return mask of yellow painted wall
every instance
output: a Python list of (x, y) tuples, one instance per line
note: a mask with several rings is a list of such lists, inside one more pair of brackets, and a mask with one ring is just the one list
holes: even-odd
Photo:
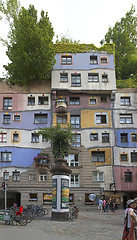
[(91, 160), (92, 161), (92, 151), (98, 151), (98, 149), (101, 151), (105, 151), (105, 162), (93, 162), (95, 165), (96, 166), (100, 166), (104, 165), (102, 166), (108, 165), (112, 165), (113, 164), (113, 160), (112, 149), (110, 148), (97, 148), (88, 150), (90, 152)]
[[(112, 127), (111, 115), (111, 111), (109, 110), (103, 110), (97, 109), (99, 110), (81, 110), (81, 128), (86, 128), (95, 127), (102, 128), (103, 125), (104, 129), (106, 127)], [(95, 124), (95, 117), (96, 113), (107, 113), (108, 117), (108, 123), (106, 124)]]
[(65, 127), (66, 126), (67, 128), (67, 124), (70, 124), (70, 113), (62, 114), (53, 113), (53, 126), (56, 126), (57, 124), (57, 115), (67, 115), (67, 123), (65, 124), (60, 124), (61, 127)]

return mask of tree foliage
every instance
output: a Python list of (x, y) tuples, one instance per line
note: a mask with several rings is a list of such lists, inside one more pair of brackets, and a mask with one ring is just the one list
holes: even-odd
[[(8, 73), (8, 80), (11, 84), (28, 85), (33, 82), (38, 81), (49, 80), (51, 76), (51, 71), (53, 66), (55, 62), (55, 56), (53, 42), (53, 38), (54, 34), (52, 26), (49, 20), (48, 13), (45, 14), (43, 10), (38, 20), (37, 11), (31, 4), (27, 10), (23, 7), (18, 11), (14, 11), (10, 13), (11, 8), (8, 9), (6, 13), (1, 9), (3, 13), (12, 16), (12, 24), (10, 25), (9, 38), (9, 42), (7, 42), (7, 47), (8, 49), (6, 53), (10, 61), (11, 62), (4, 66)], [(9, 0), (13, 2), (17, 0)]]
[(60, 43), (64, 44), (65, 42), (65, 44), (70, 43), (75, 44), (79, 44), (80, 40), (77, 41), (72, 39), (73, 38), (69, 38), (71, 37), (67, 34), (62, 34), (59, 36), (58, 34), (56, 37), (56, 43)]
[(51, 143), (53, 151), (54, 158), (56, 159), (62, 156), (63, 157), (68, 152), (70, 143), (72, 142), (72, 130), (71, 126), (69, 126), (64, 129), (62, 129), (60, 125), (56, 125), (58, 126), (47, 128), (40, 128), (40, 131), (38, 133), (43, 135), (47, 142), (49, 141)]
[(125, 79), (129, 78), (132, 73), (133, 75), (137, 74), (137, 60), (136, 62), (137, 56), (136, 46), (137, 44), (137, 17), (135, 14), (135, 8), (132, 4), (131, 10), (126, 13), (125, 17), (122, 17), (120, 21), (115, 23), (115, 25), (113, 28), (109, 27), (108, 31), (105, 36), (105, 41), (108, 43), (113, 42), (115, 45), (115, 51), (116, 71), (116, 75), (117, 79)]

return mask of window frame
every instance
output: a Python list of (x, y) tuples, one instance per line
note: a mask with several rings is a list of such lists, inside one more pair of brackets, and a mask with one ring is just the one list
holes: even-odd
[(137, 161), (137, 160), (134, 159), (137, 159), (137, 152), (132, 152), (130, 153), (131, 159), (131, 164), (132, 162), (136, 163)]
[[(110, 138), (109, 133), (102, 133), (102, 143), (109, 143), (110, 142)], [(105, 135), (106, 135), (106, 136), (105, 137)]]
[(124, 172), (124, 176), (125, 182), (132, 182), (132, 172), (128, 171), (130, 172), (126, 171), (128, 172)]
[[(19, 133), (18, 132), (14, 133), (16, 132), (12, 133), (12, 141), (15, 142), (19, 142)], [(18, 136), (15, 136), (16, 135)]]
[(99, 73), (88, 73), (88, 82), (96, 82), (94, 83), (99, 82)]
[[(70, 123), (72, 126), (72, 127), (77, 129), (81, 128), (81, 119), (80, 115), (70, 115)], [(74, 124), (72, 124), (72, 117), (74, 120)], [(78, 119), (78, 124), (77, 122)]]
[(107, 64), (108, 64), (108, 56), (100, 56), (100, 64), (104, 64), (102, 65)]
[[(131, 101), (130, 97), (125, 96), (121, 96), (120, 99), (120, 105), (123, 106), (130, 106), (131, 104), (131, 102), (130, 99)], [(124, 100), (123, 102), (121, 101)], [(128, 100), (130, 101), (125, 101)]]
[[(31, 133), (31, 143), (39, 143), (39, 134), (37, 133)], [(38, 140), (38, 141), (37, 142), (37, 140)]]
[(79, 155), (77, 154), (72, 154), (74, 153), (66, 155), (65, 154), (65, 158), (67, 161), (67, 165), (70, 167), (79, 167)]
[[(21, 115), (17, 114), (14, 114), (13, 117), (13, 121), (19, 122), (20, 120), (21, 122)], [(16, 118), (17, 116), (17, 120)]]
[(20, 182), (20, 179), (21, 175), (19, 171), (16, 171), (12, 172), (12, 181), (15, 182)]
[[(49, 105), (49, 97), (47, 96), (38, 96), (38, 105)], [(43, 100), (46, 99), (48, 100)]]
[(98, 63), (98, 59), (97, 55), (90, 55), (90, 65), (97, 65)]
[[(121, 124), (133, 124), (133, 115), (131, 114), (119, 114), (120, 125)], [(124, 122), (122, 121), (120, 120), (124, 120)], [(130, 118), (130, 123), (129, 121)], [(128, 123), (127, 121), (128, 119)]]
[[(11, 162), (12, 160), (12, 152), (1, 152), (1, 162)], [(4, 158), (3, 157), (4, 154), (7, 156)], [(2, 160), (5, 159), (7, 160)]]
[(79, 73), (71, 73), (71, 87), (80, 87), (81, 85), (81, 74)]
[(3, 180), (5, 181), (9, 181), (9, 172), (5, 171), (4, 173), (3, 171)]
[[(48, 114), (46, 113), (34, 113), (34, 124), (48, 124)], [(40, 117), (41, 116), (41, 118), (38, 118), (38, 115)], [(43, 115), (44, 117), (43, 119), (42, 117)], [(37, 122), (38, 121), (40, 122)]]
[[(93, 172), (93, 182), (104, 182), (104, 172), (99, 172), (101, 171), (97, 172)], [(101, 174), (102, 176), (100, 176)], [(102, 177), (102, 179), (100, 178)], [(96, 176), (95, 177), (95, 175), (96, 175)], [(95, 180), (95, 178), (96, 178), (96, 179)]]
[(72, 147), (81, 147), (81, 134), (79, 133), (75, 133), (77, 134), (73, 134), (72, 137), (73, 138), (72, 143)]
[(36, 193), (29, 193), (29, 201), (37, 201), (38, 199), (38, 194)]
[[(105, 151), (92, 151), (91, 155), (92, 161), (93, 162), (105, 162)], [(99, 157), (102, 157), (102, 160), (100, 160), (101, 158)], [(93, 156), (94, 155), (96, 156)]]
[[(131, 141), (133, 142), (137, 142), (137, 133), (131, 133)], [(132, 136), (135, 135), (135, 137)]]
[[(90, 140), (93, 141), (98, 141), (98, 133), (90, 133)], [(93, 137), (91, 137), (92, 134)]]
[(30, 106), (34, 106), (35, 104), (35, 97), (31, 96), (29, 96), (28, 99), (27, 105)]
[[(40, 173), (42, 174), (39, 174), (39, 182), (47, 182), (48, 180), (48, 175), (43, 173), (44, 174)], [(42, 178), (41, 179), (41, 177), (42, 177)]]
[[(102, 74), (102, 82), (106, 83), (107, 81), (108, 83), (108, 74)], [(105, 77), (106, 77), (106, 78), (105, 79)]]
[[(69, 100), (69, 105), (73, 105), (72, 106), (74, 105), (78, 106), (76, 105), (80, 105), (80, 97), (70, 97)], [(75, 101), (72, 101), (73, 100)]]
[[(72, 65), (72, 55), (62, 55), (61, 58), (61, 64), (64, 65)], [(65, 60), (66, 61), (62, 61), (63, 57)], [(71, 61), (67, 60), (70, 59), (71, 59)]]
[(60, 82), (68, 82), (68, 73), (64, 72), (66, 73), (60, 73)]
[[(12, 97), (3, 97), (3, 108), (4, 110), (8, 110), (12, 109)], [(5, 101), (7, 101), (6, 105), (5, 102)]]
[(120, 137), (121, 143), (128, 143), (129, 142), (128, 139), (128, 133), (120, 133)]
[(11, 114), (3, 114), (3, 124), (10, 124), (11, 122)]
[[(70, 187), (80, 187), (80, 178), (79, 174), (71, 174), (70, 177)], [(74, 180), (72, 183), (72, 175)]]
[[(3, 132), (1, 133), (0, 134), (0, 143), (8, 142), (7, 141), (7, 133)], [(4, 136), (5, 134), (5, 138)], [(6, 140), (5, 141), (5, 139), (6, 139)]]
[[(126, 153), (121, 153), (120, 156), (120, 161), (123, 162), (127, 162), (128, 160), (128, 154)], [(122, 157), (126, 157), (124, 158), (122, 160)]]
[[(104, 113), (96, 113), (95, 116), (95, 124), (97, 125), (101, 125), (99, 124), (104, 125), (108, 124), (108, 114), (103, 112)], [(105, 116), (105, 122), (103, 122), (104, 120), (103, 119)], [(99, 117), (100, 117), (100, 118), (99, 119)], [(97, 118), (98, 118), (98, 119), (97, 120)]]
[(65, 114), (63, 115), (57, 114), (57, 124), (67, 124), (67, 115)]

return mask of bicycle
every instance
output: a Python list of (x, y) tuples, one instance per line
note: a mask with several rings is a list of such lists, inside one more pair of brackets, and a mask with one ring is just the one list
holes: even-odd
[(77, 218), (79, 214), (79, 210), (77, 206), (73, 205), (71, 206), (69, 206), (69, 210), (66, 214), (66, 219), (70, 220), (68, 221), (73, 221)]

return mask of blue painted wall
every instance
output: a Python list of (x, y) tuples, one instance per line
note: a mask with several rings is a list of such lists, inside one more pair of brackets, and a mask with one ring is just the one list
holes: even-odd
[[(116, 133), (117, 139), (117, 145), (121, 147), (137, 147), (137, 142), (132, 142), (131, 139), (131, 133), (137, 133), (137, 129), (117, 129)], [(121, 133), (128, 133), (128, 143), (121, 143), (121, 135), (120, 137)]]

